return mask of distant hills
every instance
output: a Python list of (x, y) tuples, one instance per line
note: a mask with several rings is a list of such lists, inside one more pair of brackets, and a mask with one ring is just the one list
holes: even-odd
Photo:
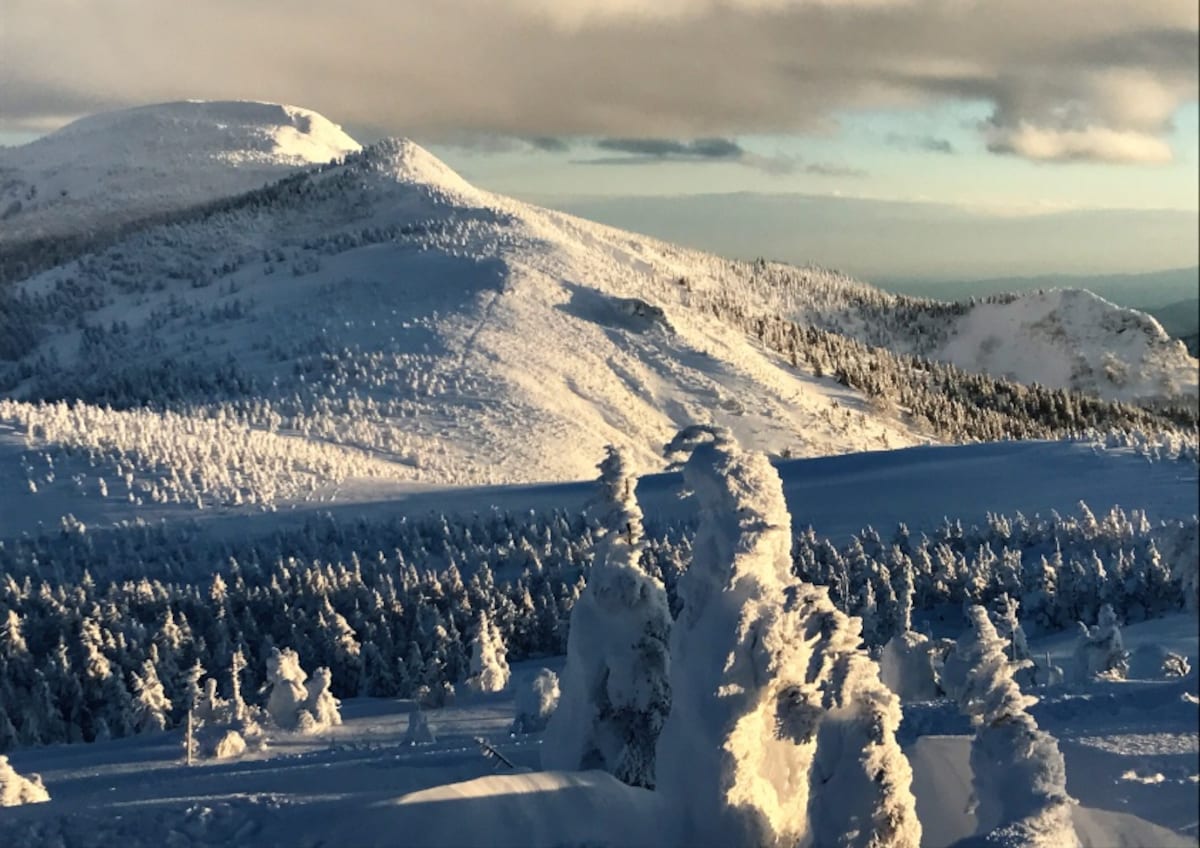
[(1095, 275), (1054, 274), (1023, 277), (1010, 277), (963, 281), (931, 281), (908, 278), (876, 279), (875, 283), (885, 289), (899, 293), (945, 300), (961, 300), (1006, 292), (1020, 292), (1054, 288), (1084, 288), (1118, 305), (1149, 311), (1162, 307), (1175, 307), (1186, 301), (1195, 303), (1200, 286), (1200, 265), (1149, 272)]

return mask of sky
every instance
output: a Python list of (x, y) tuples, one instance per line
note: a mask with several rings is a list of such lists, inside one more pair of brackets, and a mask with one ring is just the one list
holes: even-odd
[(794, 0), (352, 0), (337, 4), (297, 0), (214, 0), (185, 4), (146, 0), (4, 0), (0, 35), (0, 143), (21, 143), (93, 111), (185, 98), (270, 100), (315, 108), (365, 142), (389, 135), (412, 136), (483, 187), (729, 254), (817, 262), (869, 277), (971, 278), (1056, 272), (1103, 273), (1195, 265), (1198, 247), (1197, 6), (1194, 0)]

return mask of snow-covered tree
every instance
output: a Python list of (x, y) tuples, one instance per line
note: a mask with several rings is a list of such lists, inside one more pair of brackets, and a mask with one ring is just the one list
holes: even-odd
[(46, 802), (50, 800), (50, 796), (43, 784), (40, 775), (34, 774), (27, 777), (21, 775), (10, 765), (7, 756), (0, 755), (0, 807), (16, 806), (26, 804)]
[(506, 651), (502, 636), (485, 613), (481, 613), (476, 627), (476, 631), (471, 643), (470, 675), (466, 680), (467, 687), (476, 692), (501, 692), (508, 684), (511, 674), (506, 657)]
[(1076, 683), (1084, 683), (1100, 676), (1125, 680), (1129, 670), (1129, 652), (1125, 650), (1122, 637), (1116, 615), (1111, 605), (1105, 604), (1100, 609), (1097, 625), (1089, 627), (1079, 622), (1080, 630), (1074, 653), (1074, 679)]
[(603, 533), (586, 587), (573, 607), (559, 704), (549, 722), (543, 742), (543, 765), (560, 769), (604, 769), (631, 786), (655, 787), (655, 753), (657, 740), (670, 704), (668, 635), (672, 624), (664, 586), (641, 568), (642, 515), (635, 496), (636, 477), (630, 473), (620, 452), (611, 446), (600, 466), (599, 518)]
[(435, 742), (436, 738), (425, 713), (418, 702), (415, 702), (409, 713), (407, 727), (403, 743), (409, 745), (428, 744)]
[(966, 672), (955, 692), (959, 705), (977, 726), (970, 757), (973, 775), (973, 794), (979, 834), (994, 838), (997, 844), (1043, 848), (1071, 848), (1080, 844), (1071, 819), (1071, 807), (1075, 802), (1067, 793), (1064, 761), (1055, 739), (1040, 729), (1026, 710), (1037, 699), (1022, 694), (1012, 672), (1021, 665), (1007, 660), (1008, 642), (998, 635), (984, 607), (977, 605), (968, 609), (971, 629), (960, 638), (954, 655)]
[(834, 608), (825, 589), (797, 582), (791, 572), (791, 524), (778, 475), (765, 456), (741, 451), (725, 430), (693, 426), (680, 432), (668, 448), (668, 454), (686, 454), (683, 482), (698, 500), (699, 518), (692, 563), (677, 584), (682, 606), (671, 635), (672, 707), (658, 743), (659, 788), (683, 817), (684, 842), (731, 845), (814, 844), (917, 847), (920, 839), (909, 766), (894, 738), (900, 717), (898, 701), (880, 682), (876, 665), (859, 649), (860, 625)]
[(134, 727), (137, 732), (160, 731), (166, 728), (172, 706), (166, 695), (152, 660), (148, 659), (143, 662), (141, 673), (133, 672), (134, 695), (133, 712)]
[(1020, 661), (1030, 659), (1030, 653), (1027, 638), (1018, 616), (1019, 602), (1007, 594), (1002, 596), (998, 604), (999, 619), (1002, 626), (1001, 635), (1009, 640), (1009, 657), (1011, 661)]
[(543, 668), (521, 688), (517, 692), (515, 702), (515, 714), (510, 733), (515, 734), (535, 733), (544, 730), (558, 705), (560, 697), (559, 677), (550, 669)]
[(308, 694), (305, 684), (308, 676), (301, 667), (297, 653), (288, 647), (282, 650), (274, 647), (267, 659), (267, 684), (270, 688), (266, 708), (268, 716), (277, 727), (287, 730), (296, 729), (300, 711), (304, 708)]
[(1200, 612), (1200, 522), (1194, 515), (1190, 520), (1184, 523), (1172, 542), (1173, 575), (1180, 584), (1183, 592), (1185, 607), (1193, 613)]
[(327, 667), (319, 667), (314, 672), (306, 687), (306, 696), (303, 709), (312, 719), (316, 729), (327, 729), (341, 724), (340, 703), (332, 694), (330, 690), (332, 675)]

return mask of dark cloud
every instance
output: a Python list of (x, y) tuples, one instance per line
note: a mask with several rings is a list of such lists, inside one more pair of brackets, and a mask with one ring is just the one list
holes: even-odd
[(734, 140), (719, 138), (708, 138), (691, 141), (682, 141), (667, 139), (606, 138), (594, 142), (597, 148), (607, 151), (632, 154), (636, 156), (663, 159), (737, 160), (745, 156), (745, 150)]
[(798, 159), (788, 156), (768, 156), (748, 151), (736, 140), (724, 138), (704, 138), (692, 140), (682, 140), (663, 138), (607, 138), (594, 141), (591, 146), (604, 152), (624, 154), (616, 156), (601, 156), (574, 160), (575, 164), (624, 166), (652, 164), (666, 162), (703, 164), (708, 163), (732, 163), (779, 175), (805, 170)]
[[(307, 106), (341, 122), (434, 141), (461, 132), (525, 139), (615, 138), (729, 138), (753, 134), (825, 131), (841, 110), (871, 108), (906, 109), (948, 99), (990, 102), (994, 112), (980, 130), (990, 149), (1038, 159), (1086, 158), (1117, 161), (1159, 161), (1171, 155), (1164, 138), (1175, 110), (1196, 97), (1198, 11), (1195, 0), (1013, 0), (965, 3), (934, 0), (601, 0), (349, 0), (341, 5), (274, 0), (207, 0), (201, 3), (125, 0), (118, 4), (64, 0), (4, 0), (0, 72), (0, 129), (17, 129), (111, 106), (188, 98), (269, 100)], [(674, 154), (704, 159), (703, 150)]]
[(912, 135), (897, 133), (889, 133), (885, 138), (886, 143), (890, 146), (901, 150), (926, 152), (942, 154), (955, 154), (955, 148), (949, 140), (931, 135)]
[(858, 178), (867, 176), (867, 172), (863, 170), (846, 166), (835, 164), (834, 163), (810, 163), (803, 166), (803, 171), (808, 174), (819, 176), (836, 177), (847, 177)]
[(551, 136), (535, 136), (524, 140), (534, 149), (542, 152), (559, 153), (563, 153), (568, 152), (571, 148), (571, 143), (565, 139)]

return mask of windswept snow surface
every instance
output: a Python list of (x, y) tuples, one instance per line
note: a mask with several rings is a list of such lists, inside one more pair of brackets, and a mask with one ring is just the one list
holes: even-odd
[(82, 118), (49, 135), (17, 148), (0, 148), (0, 245), (35, 238), (93, 233), (124, 222), (243, 192), (277, 179), (296, 168), (328, 161), (360, 148), (342, 129), (315, 112), (292, 106), (245, 101), (218, 102), (186, 101), (141, 107)]

